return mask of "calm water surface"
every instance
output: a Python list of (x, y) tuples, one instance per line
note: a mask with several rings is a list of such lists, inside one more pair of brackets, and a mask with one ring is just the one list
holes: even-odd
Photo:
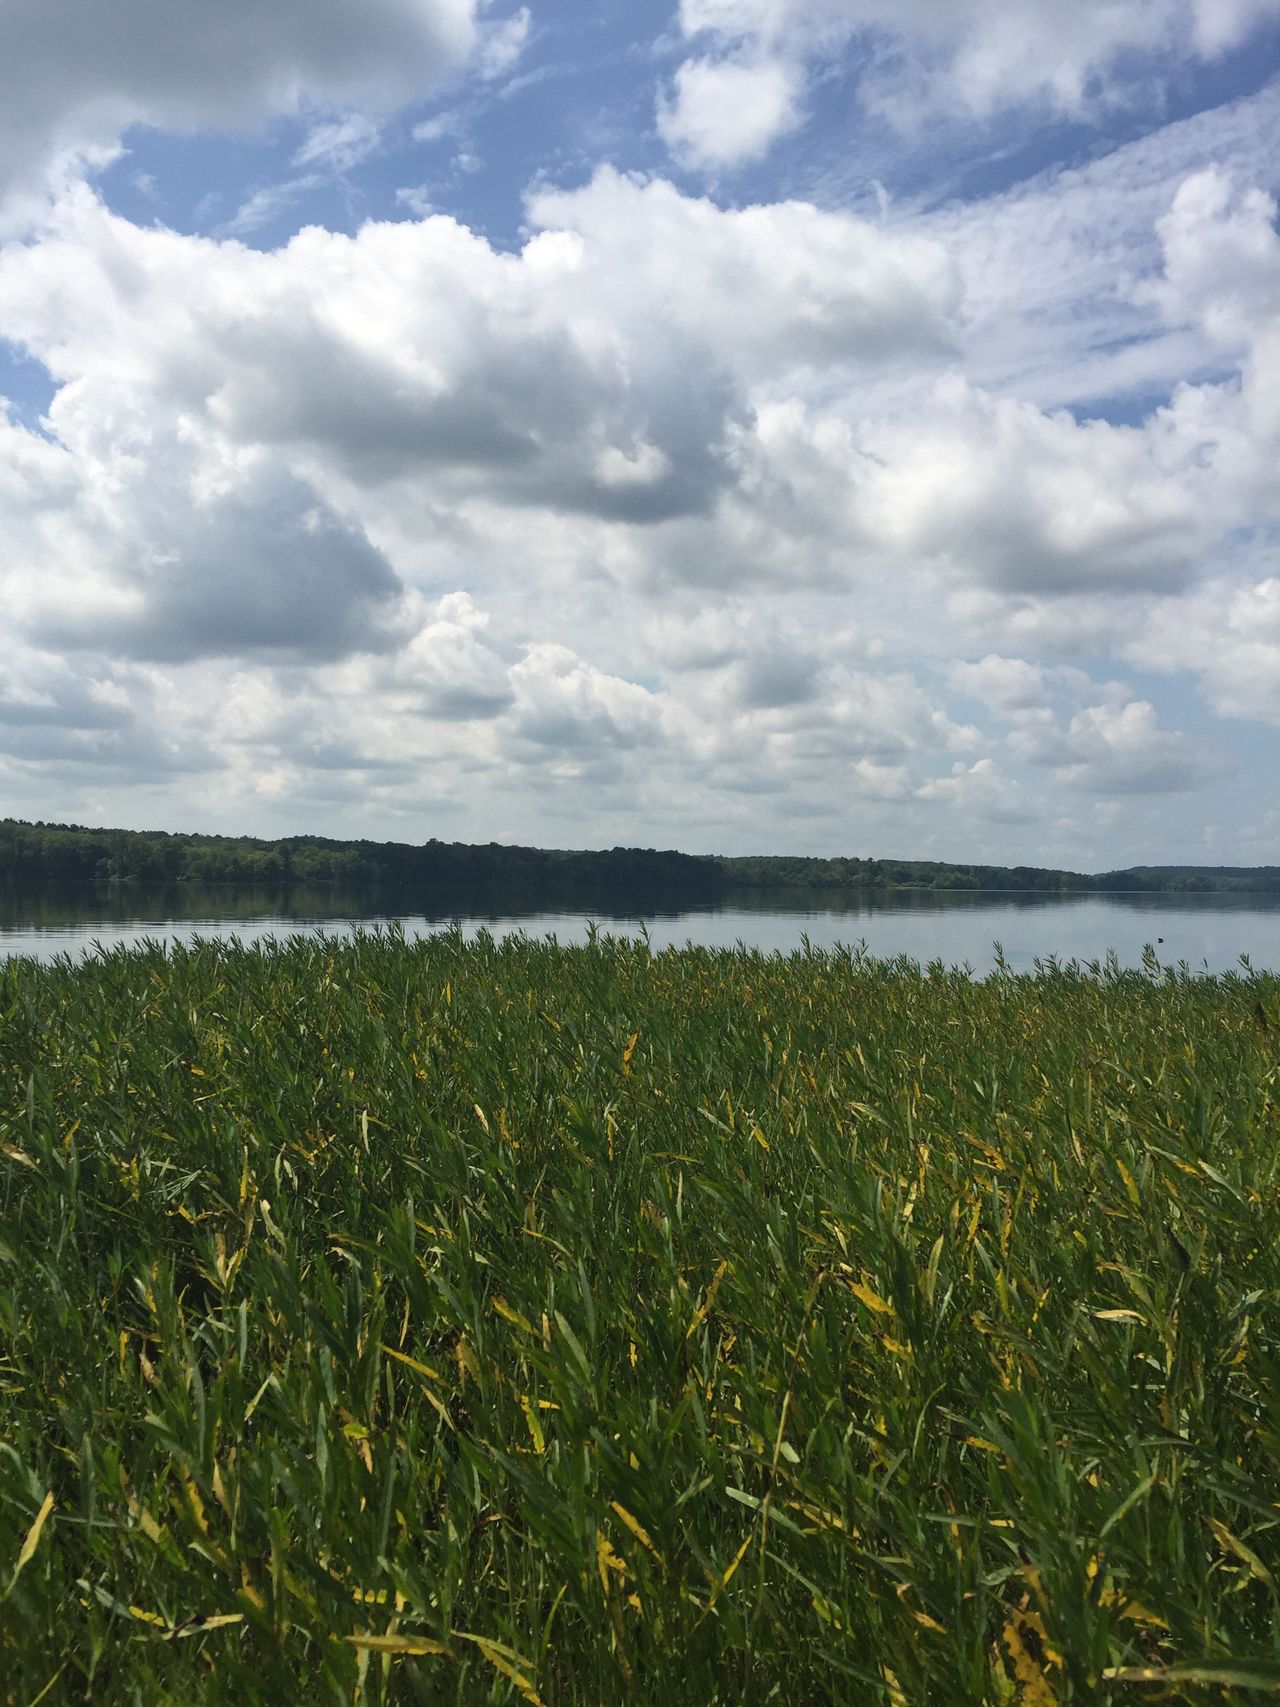
[(742, 894), (710, 907), (680, 907), (669, 902), (574, 904), (492, 894), (426, 901), (414, 896), (297, 889), (269, 890), (197, 885), (149, 886), (90, 884), (51, 889), (0, 892), (0, 955), (58, 956), (147, 939), (182, 940), (234, 935), (248, 942), (320, 930), (336, 935), (397, 918), (411, 937), (458, 925), (470, 936), (483, 928), (500, 937), (516, 931), (569, 943), (584, 941), (592, 925), (613, 933), (647, 929), (654, 948), (691, 943), (790, 952), (805, 938), (815, 946), (864, 943), (873, 954), (991, 969), (996, 941), (1013, 969), (1030, 969), (1036, 959), (1095, 961), (1112, 949), (1124, 965), (1140, 965), (1145, 944), (1153, 944), (1162, 964), (1188, 963), (1193, 970), (1230, 971), (1247, 954), (1255, 968), (1280, 971), (1280, 896), (1089, 896), (1067, 899), (996, 893), (967, 894), (907, 893), (862, 897), (811, 891)]

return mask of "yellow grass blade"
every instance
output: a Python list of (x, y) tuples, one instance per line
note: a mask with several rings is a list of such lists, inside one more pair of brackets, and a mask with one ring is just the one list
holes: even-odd
[(429, 1380), (439, 1382), (444, 1379), (440, 1372), (414, 1358), (383, 1343), (382, 1351), (397, 1361), (411, 1368)]
[(177, 1640), (199, 1635), (211, 1630), (243, 1623), (245, 1614), (239, 1613), (201, 1616), (185, 1621), (168, 1632), (165, 1640)]
[(597, 1530), (597, 1567), (603, 1591), (607, 1599), (610, 1591), (610, 1570), (624, 1578), (629, 1574), (627, 1564), (616, 1551), (603, 1531)]
[(1021, 1688), (1021, 1701), (1027, 1707), (1057, 1707), (1055, 1694), (1023, 1641), (1016, 1619), (1012, 1617), (1004, 1626), (1003, 1637), (1015, 1676)]
[(754, 1528), (747, 1535), (734, 1557), (724, 1572), (714, 1584), (708, 1610), (731, 1581), (746, 1555), (754, 1538)]
[(896, 1318), (897, 1313), (893, 1306), (864, 1281), (860, 1282), (848, 1281), (848, 1287), (857, 1299), (874, 1312)]
[(473, 1643), (489, 1664), (512, 1683), (523, 1698), (533, 1707), (545, 1707), (545, 1703), (536, 1692), (533, 1682), (522, 1668), (530, 1664), (511, 1649), (480, 1635), (461, 1631), (453, 1631), (455, 1638)]
[(360, 1633), (342, 1638), (347, 1644), (359, 1650), (386, 1655), (457, 1657), (455, 1652), (447, 1643), (431, 1638), (408, 1634), (382, 1635)]
[(504, 1298), (497, 1296), (492, 1301), (492, 1306), (495, 1312), (505, 1320), (522, 1331), (531, 1335), (536, 1331), (532, 1323), (522, 1314), (507, 1304)]
[(530, 1402), (527, 1396), (521, 1396), (520, 1403), (534, 1447), (540, 1457), (545, 1451), (545, 1435), (535, 1408)]
[(46, 1495), (21, 1547), (6, 1595), (11, 1592), (19, 1576), (34, 1555), (47, 1520), (54, 1508), (55, 1500), (51, 1490)]
[(686, 1340), (692, 1336), (707, 1318), (713, 1308), (718, 1291), (729, 1266), (728, 1259), (723, 1259), (719, 1264), (708, 1286), (703, 1301), (697, 1308), (686, 1334)]
[(648, 1533), (636, 1518), (617, 1501), (611, 1501), (611, 1507), (629, 1531), (652, 1556), (661, 1564), (661, 1558)]
[(1205, 1520), (1223, 1550), (1231, 1553), (1247, 1567), (1251, 1575), (1274, 1589), (1275, 1583), (1272, 1574), (1255, 1552), (1245, 1543), (1237, 1538), (1217, 1519), (1210, 1517)]

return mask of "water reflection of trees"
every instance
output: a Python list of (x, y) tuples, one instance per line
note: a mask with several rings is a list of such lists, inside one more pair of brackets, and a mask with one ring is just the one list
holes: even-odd
[(267, 922), (296, 923), (300, 929), (362, 920), (421, 919), (440, 924), (454, 919), (496, 924), (505, 920), (554, 916), (591, 916), (606, 924), (724, 914), (830, 916), (853, 919), (892, 914), (958, 914), (996, 910), (1020, 913), (1098, 905), (1124, 912), (1242, 910), (1268, 906), (1268, 898), (1250, 895), (1185, 895), (1165, 893), (1050, 894), (1009, 891), (816, 890), (812, 887), (728, 890), (713, 902), (676, 892), (594, 886), (569, 891), (562, 885), (483, 885), (418, 888), (368, 886), (81, 882), (36, 884), (0, 889), (0, 931), (57, 930), (202, 924), (236, 926)]

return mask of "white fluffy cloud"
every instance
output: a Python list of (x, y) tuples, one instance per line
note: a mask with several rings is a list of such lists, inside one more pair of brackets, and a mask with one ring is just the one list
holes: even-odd
[(802, 77), (797, 67), (785, 61), (766, 57), (761, 59), (697, 58), (684, 61), (676, 71), (670, 95), (660, 100), (657, 127), (664, 142), (687, 164), (700, 168), (736, 167), (764, 156), (777, 138), (799, 124)]
[(1200, 324), (1220, 347), (1238, 352), (1248, 348), (1280, 319), (1280, 237), (1275, 228), (1277, 209), (1274, 199), (1259, 187), (1238, 187), (1222, 169), (1213, 168), (1190, 175), (1180, 184), (1170, 209), (1157, 223), (1165, 260), (1163, 275), (1141, 292), (1157, 304), (1168, 322)]
[(530, 40), (532, 16), (528, 8), (493, 16), (490, 0), (342, 0), (286, 0), (262, 9), (234, 0), (212, 6), (163, 4), (163, 0), (120, 0), (108, 7), (80, 0), (49, 7), (21, 0), (0, 0), (0, 233), (20, 233), (39, 221), (49, 197), (116, 157), (131, 127), (189, 134), (262, 133), (276, 118), (292, 119), (308, 126), (295, 160), (303, 175), (253, 190), (225, 230), (251, 232), (322, 181), (319, 172), (348, 173), (380, 147), (383, 117), (469, 75), (483, 82), (503, 77), (515, 66)]
[(478, 609), (468, 593), (458, 592), (443, 596), (433, 614), (416, 631), (394, 660), (394, 678), (397, 688), (409, 691), (411, 709), (429, 718), (463, 721), (496, 717), (513, 703), (515, 694), (510, 677), (510, 658), (488, 641), (489, 614)]
[(925, 801), (942, 802), (964, 818), (984, 820), (995, 824), (1018, 825), (1032, 822), (1035, 815), (1023, 798), (1023, 791), (1018, 783), (1002, 775), (990, 757), (984, 757), (969, 765), (957, 760), (949, 775), (932, 778), (916, 789), (917, 798)]
[(1234, 578), (1210, 580), (1189, 599), (1160, 602), (1141, 631), (1130, 639), (1124, 651), (1133, 664), (1158, 675), (1190, 674), (1199, 678), (1211, 706), (1222, 717), (1258, 720), (1280, 728), (1280, 576), (1271, 573), (1255, 579), (1246, 574)]
[(1045, 669), (1022, 659), (989, 654), (980, 660), (958, 662), (951, 667), (950, 678), (957, 690), (979, 700), (997, 712), (1012, 713), (1042, 706), (1046, 692)]
[(1213, 764), (1222, 762), (1203, 744), (1163, 727), (1152, 703), (1134, 698), (1123, 682), (1096, 683), (1084, 672), (1069, 666), (1047, 667), (1022, 658), (990, 654), (978, 660), (956, 662), (949, 671), (949, 680), (959, 691), (984, 703), (1009, 729), (1003, 745), (1019, 763), (1049, 768), (1055, 784), (1100, 797), (1192, 790), (1204, 780)]
[[(478, 499), (642, 524), (709, 511), (735, 481), (756, 394), (814, 368), (853, 372), (945, 350), (956, 287), (937, 246), (798, 204), (729, 212), (606, 172), (576, 195), (540, 195), (529, 209), (539, 231), (518, 255), (503, 254), (449, 218), (368, 225), (354, 238), (310, 228), (276, 254), (129, 225), (82, 192), (64, 205), (44, 239), (0, 256), (0, 331), (36, 355), (61, 384), (49, 421), (71, 460), (59, 476), (114, 495), (137, 492), (135, 523), (148, 544), (119, 570), (137, 597), (153, 561), (156, 597), (175, 552), (165, 515), (193, 514), (204, 536), (251, 481), (335, 482), (371, 514), (379, 488), (407, 484), (447, 507)], [(366, 557), (351, 586), (387, 588)], [(347, 526), (346, 556), (365, 549)]]
[[(858, 40), (861, 99), (901, 128), (915, 128), (928, 113), (948, 110), (982, 118), (1007, 105), (1036, 101), (1073, 115), (1122, 96), (1128, 60), (1146, 55), (1145, 76), (1152, 56), (1188, 54), (1209, 61), (1240, 43), (1259, 23), (1280, 14), (1280, 0), (1101, 0), (1066, 8), (1054, 0), (989, 0), (981, 6), (958, 6), (951, 0), (680, 0), (680, 30), (698, 52), (678, 68), (670, 89), (659, 95), (660, 132), (687, 164), (714, 169), (756, 159), (800, 120), (806, 71)], [(731, 93), (749, 80), (760, 95), (749, 115)]]
[[(953, 273), (937, 245), (797, 203), (727, 212), (669, 188), (603, 173), (576, 195), (542, 193), (529, 206), (535, 232), (519, 254), (503, 254), (451, 219), (366, 226), (354, 239), (311, 229), (274, 254), (130, 225), (83, 192), (67, 200), (39, 239), (0, 257), (0, 327), (42, 361), (59, 384), (43, 434), (10, 423), (0, 581), (25, 648), (58, 648), (93, 670), (104, 652), (134, 672), (120, 690), (129, 702), (176, 671), (190, 699), (169, 727), (216, 754), (226, 782), (263, 801), (317, 802), (363, 786), (384, 812), (417, 798), (430, 775), (441, 812), (485, 786), (536, 815), (557, 792), (572, 816), (586, 787), (626, 814), (659, 809), (685, 821), (710, 776), (732, 797), (774, 789), (828, 811), (833, 763), (859, 800), (905, 800), (935, 759), (971, 739), (904, 670), (878, 671), (835, 630), (815, 652), (795, 626), (780, 653), (776, 625), (752, 620), (698, 682), (665, 669), (660, 646), (646, 649), (658, 682), (646, 682), (636, 621), (645, 581), (700, 582), (707, 553), (724, 579), (784, 581), (801, 558), (782, 555), (788, 537), (811, 534), (799, 486), (847, 476), (848, 434), (817, 427), (804, 439), (816, 460), (809, 475), (775, 428), (771, 392), (945, 357), (957, 302)], [(595, 578), (604, 609), (596, 620), (575, 617)], [(769, 519), (780, 479), (792, 489), (789, 517)], [(565, 642), (576, 625), (596, 656)]]
[[(904, 850), (1006, 855), (1018, 825), (1029, 852), (1066, 797), (1107, 833), (1118, 801), (1208, 788), (1229, 772), (1159, 687), (1195, 680), (1214, 711), (1280, 723), (1273, 466), (1280, 447), (1280, 252), (1272, 204), (1240, 172), (1136, 177), (1066, 184), (1068, 240), (1053, 227), (1051, 183), (991, 208), (986, 249), (958, 217), (864, 219), (792, 199), (735, 208), (604, 167), (575, 189), (535, 186), (519, 243), (507, 248), (447, 216), (367, 223), (351, 235), (312, 227), (272, 251), (130, 223), (79, 186), (0, 256), (0, 334), (45, 366), (56, 390), (42, 422), (0, 419), (0, 760), (11, 798), (57, 805), (55, 778), (92, 806), (91, 786), (169, 786), (167, 821), (238, 821), (236, 801), (254, 800), (266, 827), (366, 811), (381, 831), (425, 832), (717, 846), (843, 846), (875, 832)], [(1138, 335), (1161, 350), (1142, 374), (1181, 374), (1118, 423), (1065, 407), (1073, 313), (1097, 349)], [(377, 115), (338, 107), (315, 114), (297, 163), (335, 165), (382, 144)], [(705, 4), (686, 19), (708, 65), (737, 63), (725, 13)], [(759, 4), (753, 31), (766, 46), (791, 37), (788, 6)], [(806, 42), (843, 28), (835, 7), (814, 8)], [(1096, 249), (1077, 250), (1085, 203), (1100, 214)], [(1121, 664), (1153, 680), (1114, 684)]]
[(113, 149), (124, 129), (139, 122), (179, 131), (252, 127), (279, 113), (297, 113), (316, 107), (384, 109), (423, 94), (464, 65), (477, 43), (477, 0), (368, 0), (358, 8), (346, 0), (274, 0), (266, 7), (243, 0), (221, 0), (215, 5), (176, 5), (167, 0), (62, 0), (56, 5), (0, 0), (0, 200), (15, 187), (28, 191), (57, 158)]
[(703, 198), (682, 195), (661, 179), (645, 183), (604, 169), (579, 192), (538, 191), (528, 204), (531, 221), (546, 232), (542, 253), (573, 268), (580, 314), (607, 293), (611, 308), (628, 330), (642, 324), (656, 336), (666, 327), (707, 345), (716, 357), (756, 383), (791, 376), (797, 368), (835, 369), (945, 353), (952, 347), (960, 301), (959, 280), (944, 247), (905, 230), (789, 200), (726, 210)]
[(1200, 507), (1180, 445), (1169, 453), (1162, 433), (1051, 414), (1012, 399), (996, 399), (951, 379), (936, 388), (925, 414), (892, 424), (870, 436), (878, 461), (867, 482), (872, 528), (899, 549), (947, 559), (988, 583), (1012, 590), (1056, 590), (1175, 585), (1190, 575), (1201, 542)]
[[(895, 37), (896, 56), (873, 80), (875, 96), (901, 121), (910, 123), (909, 102), (923, 98), (934, 104), (954, 104), (982, 116), (1007, 103), (1039, 99), (1071, 114), (1123, 93), (1124, 56), (1169, 53), (1212, 59), (1239, 43), (1261, 21), (1277, 14), (1276, 0), (1100, 0), (1066, 10), (1049, 0), (1001, 0), (975, 8), (960, 8), (941, 0), (854, 0), (859, 22)], [(802, 14), (810, 8), (801, 0), (798, 9)]]
[(1154, 705), (1142, 699), (1124, 703), (1091, 705), (1076, 713), (1065, 728), (1057, 726), (1051, 716), (1028, 720), (1010, 736), (1010, 747), (1017, 757), (1032, 764), (1049, 766), (1057, 783), (1093, 795), (1176, 792), (1195, 788), (1209, 773), (1213, 758), (1180, 732), (1161, 729)]

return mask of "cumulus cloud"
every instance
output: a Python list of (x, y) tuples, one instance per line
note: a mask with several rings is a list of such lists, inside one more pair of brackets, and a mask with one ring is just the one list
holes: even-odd
[(1050, 0), (1002, 0), (982, 8), (958, 9), (941, 0), (908, 0), (904, 6), (885, 0), (854, 0), (859, 21), (891, 35), (896, 52), (871, 80), (870, 97), (899, 122), (911, 124), (910, 102), (924, 98), (929, 104), (958, 106), (981, 117), (1006, 104), (1039, 99), (1057, 110), (1078, 115), (1092, 104), (1123, 97), (1126, 78), (1143, 56), (1191, 52), (1209, 60), (1236, 46), (1262, 21), (1277, 14), (1276, 0), (1155, 0), (1122, 0), (1076, 8), (1067, 15)]
[(1115, 795), (1180, 792), (1194, 788), (1210, 774), (1211, 756), (1180, 732), (1160, 729), (1155, 708), (1149, 701), (1133, 700), (1121, 705), (1104, 703), (1083, 708), (1063, 729), (1047, 717), (1031, 721), (1010, 735), (1010, 748), (1022, 761), (1050, 767), (1056, 783), (1088, 794)]
[(180, 131), (254, 127), (274, 115), (321, 107), (382, 110), (421, 95), (462, 68), (477, 42), (476, 0), (369, 0), (357, 7), (348, 0), (275, 0), (265, 9), (246, 0), (222, 0), (215, 6), (175, 6), (164, 0), (118, 0), (106, 7), (93, 0), (67, 0), (55, 7), (7, 0), (0, 10), (0, 200), (15, 186), (31, 184), (58, 157), (112, 149), (128, 126), (143, 123)]
[[(1210, 61), (1240, 43), (1261, 23), (1280, 15), (1280, 0), (1116, 0), (1064, 10), (1055, 0), (992, 0), (980, 7), (959, 7), (950, 0), (682, 0), (678, 17), (682, 33), (696, 48), (712, 48), (684, 61), (659, 101), (659, 132), (688, 164), (715, 169), (756, 159), (799, 122), (806, 76), (814, 65), (857, 42), (862, 66), (858, 92), (863, 103), (905, 129), (916, 128), (926, 114), (948, 111), (985, 119), (1001, 107), (1032, 102), (1075, 116), (1123, 97), (1128, 77), (1162, 72), (1164, 58), (1178, 52)], [(745, 114), (732, 91), (757, 90), (756, 110)]]
[(943, 246), (906, 231), (795, 200), (726, 209), (705, 198), (683, 195), (661, 178), (647, 182), (604, 169), (579, 192), (537, 191), (529, 201), (529, 217), (544, 233), (533, 250), (538, 261), (573, 272), (583, 307), (606, 289), (625, 326), (639, 322), (653, 335), (665, 324), (706, 342), (714, 356), (755, 382), (792, 375), (797, 368), (863, 365), (945, 353), (953, 348), (961, 296), (956, 272)]
[[(838, 581), (892, 562), (1021, 596), (1162, 591), (1187, 583), (1214, 535), (1261, 501), (1269, 446), (1264, 385), (1189, 387), (1137, 428), (1082, 420), (928, 371), (960, 346), (957, 275), (940, 243), (794, 202), (732, 210), (606, 170), (577, 192), (538, 192), (529, 205), (534, 232), (520, 253), (503, 253), (447, 217), (367, 226), (353, 237), (309, 229), (274, 254), (128, 225), (82, 194), (67, 201), (45, 239), (0, 258), (0, 330), (43, 360), (61, 386), (48, 420), (76, 463), (120, 461), (131, 411), (139, 422), (127, 466), (148, 471), (125, 489), (162, 484), (171, 442), (206, 469), (272, 460), (377, 534), (397, 504), (456, 518), (496, 504), (592, 518), (616, 530), (599, 541), (615, 572), (709, 584), (764, 577)], [(628, 541), (634, 524), (658, 530), (650, 547)], [(384, 588), (368, 562), (351, 587)], [(48, 451), (23, 443), (21, 457), (48, 460)], [(373, 631), (351, 622), (347, 630), (367, 644)]]
[(583, 765), (646, 745), (652, 750), (660, 729), (661, 711), (656, 695), (639, 684), (608, 674), (575, 656), (571, 650), (551, 642), (534, 644), (511, 673), (516, 697), (512, 715), (514, 732), (526, 758), (578, 773)]
[(1159, 602), (1146, 624), (1126, 642), (1125, 655), (1137, 666), (1161, 675), (1190, 674), (1199, 679), (1210, 704), (1219, 716), (1257, 720), (1280, 728), (1280, 577), (1268, 575), (1258, 579), (1211, 579), (1189, 599)]
[(384, 619), (401, 588), (397, 576), (357, 525), (337, 514), (303, 483), (277, 470), (264, 469), (229, 492), (194, 506), (190, 514), (158, 516), (148, 561), (118, 583), (128, 590), (128, 603), (120, 612), (87, 609), (44, 617), (39, 630), (64, 644), (109, 643), (126, 652), (166, 660), (212, 655), (239, 656), (260, 652), (317, 659), (390, 643)]
[(0, 585), (10, 628), (51, 646), (113, 650), (124, 656), (171, 660), (259, 652), (280, 657), (318, 658), (387, 644), (402, 584), (361, 528), (280, 463), (258, 456), (206, 457), (178, 422), (152, 414), (156, 399), (122, 384), (102, 386), (100, 376), (60, 397), (58, 441), (9, 425), (3, 436), (16, 450), (6, 485), (4, 542), (0, 547)]
[(1051, 414), (1011, 398), (996, 398), (951, 379), (936, 388), (927, 414), (872, 430), (868, 437), (878, 465), (865, 478), (869, 527), (895, 548), (940, 557), (1005, 590), (1058, 590), (1176, 585), (1190, 575), (1201, 540), (1200, 519), (1205, 511), (1180, 446), (1168, 447), (1161, 434), (1096, 420), (1080, 423), (1064, 411)]
[(1047, 673), (1044, 667), (1020, 658), (989, 654), (978, 661), (958, 661), (949, 670), (949, 680), (958, 691), (982, 702), (991, 709), (1007, 716), (1043, 707), (1047, 692)]
[(776, 643), (743, 659), (738, 667), (737, 690), (742, 706), (754, 710), (766, 710), (810, 703), (817, 697), (822, 663), (815, 653), (800, 645)]
[(704, 696), (704, 704), (717, 707), (715, 717), (706, 721), (720, 732), (717, 749), (721, 757), (734, 759), (750, 754), (767, 755), (767, 763), (785, 777), (830, 798), (830, 791), (855, 778), (865, 787), (876, 781), (881, 795), (890, 786), (895, 797), (906, 795), (913, 766), (924, 765), (937, 755), (970, 749), (981, 739), (974, 728), (958, 724), (909, 671), (875, 669), (832, 661), (818, 677), (808, 677), (807, 687), (792, 677), (779, 692), (778, 679), (764, 676), (771, 692), (753, 691), (753, 677), (770, 657), (752, 659), (748, 671), (733, 670)]
[(855, 370), (944, 348), (955, 283), (936, 246), (797, 203), (732, 211), (606, 172), (577, 194), (542, 194), (530, 206), (536, 232), (519, 255), (503, 254), (450, 218), (367, 225), (354, 238), (309, 228), (275, 254), (129, 225), (82, 193), (68, 202), (45, 240), (0, 255), (0, 330), (42, 360), (62, 387), (49, 413), (54, 432), (87, 455), (96, 434), (118, 440), (116, 421), (127, 398), (147, 414), (145, 459), (174, 432), (211, 457), (257, 451), (310, 458), (362, 490), (429, 474), (440, 499), (459, 504), (471, 494), (642, 524), (707, 510), (735, 477), (735, 445), (750, 425), (755, 390), (812, 366)]
[(224, 762), (202, 728), (175, 711), (163, 689), (145, 671), (118, 660), (101, 659), (89, 672), (75, 665), (59, 651), (19, 643), (11, 637), (0, 660), (0, 766), (28, 787), (35, 777), (55, 775), (107, 783), (145, 777), (168, 779), (217, 771)]
[(949, 775), (931, 778), (916, 788), (915, 797), (922, 801), (942, 803), (954, 809), (966, 819), (980, 819), (1000, 824), (1024, 824), (1034, 821), (1034, 815), (1019, 784), (1001, 774), (990, 757), (982, 757), (970, 765), (957, 760)]
[(1078, 667), (1037, 664), (1023, 658), (990, 654), (977, 661), (956, 661), (947, 674), (955, 689), (984, 703), (1009, 729), (1003, 745), (1021, 763), (1049, 769), (1056, 784), (1098, 796), (1191, 791), (1207, 779), (1213, 759), (1205, 746), (1179, 732), (1161, 728), (1156, 710), (1149, 701), (1136, 699), (1122, 681), (1099, 683)]
[(1259, 187), (1237, 187), (1227, 173), (1216, 167), (1190, 175), (1179, 185), (1170, 210), (1156, 222), (1165, 260), (1162, 276), (1139, 288), (1139, 295), (1157, 303), (1167, 321), (1197, 323), (1223, 348), (1242, 350), (1280, 313), (1280, 239), (1275, 226), (1277, 211), (1275, 200)]
[(458, 592), (443, 596), (428, 621), (423, 624), (395, 658), (394, 677), (397, 687), (410, 690), (412, 709), (430, 718), (460, 721), (496, 718), (514, 702), (515, 692), (510, 673), (510, 661), (486, 639), (490, 614), (478, 609), (470, 595)]
[(1249, 187), (1280, 182), (1280, 85), (1273, 81), (1256, 93), (1177, 121), (1066, 170), (1053, 167), (991, 198), (969, 200), (955, 196), (910, 224), (945, 247), (963, 286), (964, 369), (971, 383), (1045, 407), (1106, 414), (1122, 399), (1141, 399), (1144, 413), (1182, 385), (1220, 374), (1231, 355), (1205, 331), (1202, 318), (1160, 301), (1169, 258), (1159, 235), (1183, 183), (1202, 174), (1207, 160), (1245, 196)]
[(1188, 177), (1159, 226), (1164, 256), (1163, 276), (1147, 282), (1141, 292), (1156, 302), (1168, 320), (1196, 323), (1222, 356), (1239, 362), (1239, 371), (1226, 379), (1180, 386), (1158, 420), (1169, 442), (1183, 447), (1214, 477), (1220, 527), (1280, 520), (1274, 472), (1280, 441), (1280, 241), (1275, 228), (1276, 203), (1260, 190), (1240, 187), (1218, 169)]
[[(272, 251), (130, 224), (80, 186), (0, 260), (0, 333), (45, 366), (55, 391), (41, 418), (0, 417), (0, 749), (30, 802), (61, 773), (74, 800), (92, 776), (171, 778), (172, 819), (237, 822), (245, 799), (288, 826), (365, 807), (379, 830), (764, 847), (887, 836), (911, 852), (949, 831), (1003, 858), (1018, 824), (1049, 825), (1064, 798), (1103, 831), (1117, 802), (1217, 787), (1224, 777), (1175, 703), (1111, 681), (1117, 662), (1189, 682), (1221, 713), (1279, 722), (1280, 643), (1271, 538), (1280, 433), (1274, 211), (1242, 169), (1165, 182), (1129, 161), (1063, 186), (1059, 231), (1049, 182), (990, 209), (990, 246), (955, 217), (860, 217), (791, 199), (730, 208), (663, 182), (602, 168), (576, 189), (535, 186), (517, 246), (503, 247), (457, 219), (430, 215), (337, 233), (312, 228)], [(1074, 313), (1091, 350), (1138, 336), (1161, 347), (1135, 374), (1182, 373), (1184, 382), (1112, 420), (1064, 407)], [(311, 114), (296, 171), (332, 170), (380, 143), (378, 115), (337, 104)], [(741, 53), (707, 0), (690, 50), (715, 67)], [(762, 42), (789, 8), (752, 3)], [(1095, 250), (1083, 238), (1088, 206), (1100, 210)], [(1140, 224), (1142, 265), (1120, 276)]]
[(762, 157), (778, 137), (795, 128), (801, 119), (800, 96), (802, 79), (798, 68), (783, 61), (766, 58), (757, 60), (695, 58), (681, 63), (674, 76), (672, 90), (659, 101), (658, 131), (664, 142), (685, 163), (699, 168), (736, 167)]

